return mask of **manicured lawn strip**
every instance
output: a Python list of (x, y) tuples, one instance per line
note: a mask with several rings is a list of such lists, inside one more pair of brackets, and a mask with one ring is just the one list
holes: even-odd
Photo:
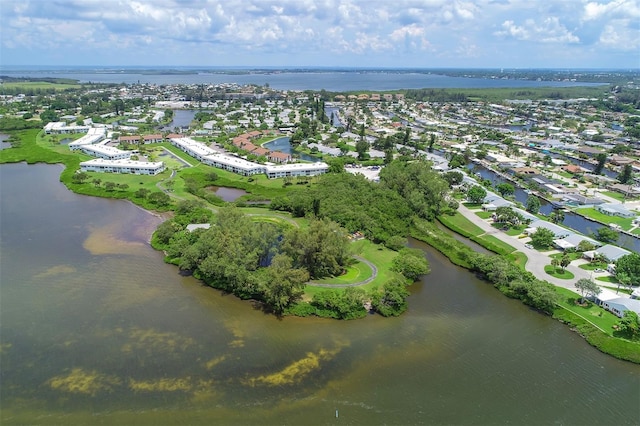
[(572, 279), (574, 278), (574, 274), (569, 271), (565, 269), (564, 272), (561, 268), (557, 268), (551, 265), (546, 265), (544, 268), (545, 272), (550, 275), (556, 278), (563, 279)]
[(483, 219), (487, 219), (491, 217), (492, 215), (492, 213), (487, 211), (478, 211), (474, 213), (479, 217)]
[[(553, 313), (554, 318), (567, 324), (585, 338), (588, 343), (605, 353), (620, 359), (629, 361), (640, 364), (640, 342), (630, 341), (619, 337), (615, 337), (600, 330), (590, 322), (598, 324), (589, 317), (589, 321), (576, 313), (568, 309), (561, 304)], [(593, 319), (598, 319), (594, 315)]]
[(608, 286), (606, 286), (602, 285), (601, 287), (615, 291), (618, 293), (622, 293), (630, 295), (632, 294), (633, 290), (628, 289), (622, 286), (618, 289), (618, 287)]
[(631, 232), (631, 233), (636, 235), (640, 235), (640, 227), (637, 228), (632, 231)]
[(513, 227), (511, 228), (507, 231), (505, 233), (510, 236), (516, 236), (521, 235), (526, 227), (524, 226), (520, 226), (516, 227)]
[(513, 263), (517, 265), (523, 270), (525, 270), (526, 263), (528, 262), (528, 261), (527, 255), (522, 252), (517, 252), (511, 253), (506, 256), (510, 259), (512, 259)]
[(582, 297), (580, 295), (562, 287), (558, 287), (557, 292), (561, 295), (558, 304), (565, 308), (582, 317), (586, 320), (594, 324), (603, 330), (607, 334), (613, 336), (614, 331), (613, 326), (619, 322), (619, 318), (602, 308), (594, 304), (589, 302), (588, 306), (582, 306), (574, 304)]
[(578, 252), (568, 253), (561, 252), (563, 253), (556, 253), (549, 256), (548, 257), (561, 259), (566, 253), (572, 261), (583, 258), (582, 257), (582, 253)]
[(616, 277), (614, 276), (603, 276), (601, 277), (597, 277), (596, 280), (599, 281), (609, 283), (618, 283), (618, 281)]
[(590, 262), (592, 263), (586, 263), (578, 265), (579, 268), (584, 270), (591, 271), (597, 269), (606, 269), (607, 266), (606, 263), (594, 262)]
[(616, 224), (620, 226), (625, 230), (629, 230), (632, 226), (632, 218), (624, 218), (616, 216), (612, 216), (604, 214), (598, 211), (593, 208), (582, 208), (574, 210), (576, 213), (590, 218), (606, 225), (611, 224)]
[(475, 236), (470, 238), (471, 240), (476, 242), (486, 248), (498, 254), (503, 255), (511, 253), (517, 249), (506, 243), (494, 236), (485, 234), (483, 235)]
[(448, 228), (468, 238), (473, 236), (477, 236), (484, 233), (482, 229), (467, 219), (460, 213), (456, 211), (456, 214), (452, 216), (448, 215), (442, 215), (438, 217), (439, 221)]
[(625, 200), (625, 196), (622, 194), (618, 192), (612, 191), (601, 191), (602, 194), (608, 196), (617, 200), (621, 202)]

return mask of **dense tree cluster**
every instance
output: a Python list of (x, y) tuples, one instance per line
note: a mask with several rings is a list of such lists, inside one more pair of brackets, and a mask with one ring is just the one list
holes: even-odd
[(517, 266), (504, 257), (483, 255), (474, 253), (468, 257), (472, 270), (476, 271), (484, 278), (491, 282), (502, 292), (508, 296), (522, 300), (524, 303), (544, 312), (548, 313), (552, 313), (558, 296), (553, 285), (545, 281), (538, 280), (529, 272), (525, 272)]

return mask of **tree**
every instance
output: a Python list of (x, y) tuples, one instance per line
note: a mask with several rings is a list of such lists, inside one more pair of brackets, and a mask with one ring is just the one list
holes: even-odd
[(481, 204), (484, 200), (486, 198), (487, 194), (486, 190), (480, 186), (476, 185), (472, 186), (467, 192), (467, 199), (472, 203), (477, 204)]
[(431, 133), (429, 139), (428, 147), (428, 151), (431, 152), (433, 151), (433, 147), (436, 141), (436, 137), (435, 134)]
[(391, 269), (396, 272), (400, 273), (413, 282), (417, 280), (422, 275), (424, 275), (430, 272), (429, 264), (422, 251), (417, 249), (403, 248), (393, 260)]
[(565, 215), (563, 211), (561, 210), (553, 210), (555, 211), (551, 212), (550, 217), (551, 222), (555, 223), (556, 224), (561, 223), (565, 220)]
[(309, 278), (308, 272), (304, 269), (296, 268), (292, 268), (292, 259), (284, 254), (278, 254), (273, 259), (266, 271), (265, 278), (263, 285), (263, 295), (265, 303), (276, 313), (281, 314), (286, 308), (300, 299), (304, 292), (305, 283)]
[(616, 274), (616, 278), (625, 275), (626, 275), (628, 282), (632, 285), (640, 285), (640, 254), (636, 253), (632, 253), (627, 255), (623, 256), (616, 261), (616, 266), (615, 270)]
[(631, 183), (633, 176), (633, 172), (632, 165), (630, 164), (626, 164), (623, 168), (622, 172), (619, 174), (617, 178), (620, 183), (625, 184)]
[(604, 168), (607, 158), (607, 157), (606, 153), (601, 153), (596, 156), (597, 164), (595, 168), (593, 173), (597, 175), (601, 174)]
[(551, 264), (556, 270), (560, 265), (560, 258), (556, 257), (553, 257), (551, 260)]
[(527, 198), (525, 208), (529, 213), (536, 214), (539, 212), (540, 206), (540, 201), (537, 196), (532, 195)]
[(356, 144), (356, 151), (358, 154), (358, 159), (362, 161), (366, 159), (369, 148), (369, 143), (364, 139), (360, 139)]
[(514, 210), (508, 206), (501, 206), (496, 209), (495, 214), (495, 222), (508, 224), (510, 226), (516, 226), (524, 221), (524, 217), (519, 213)]
[(531, 236), (531, 241), (533, 245), (537, 248), (548, 248), (552, 246), (555, 238), (555, 234), (551, 230), (541, 227), (539, 227)]
[(163, 207), (169, 205), (171, 200), (169, 196), (163, 192), (156, 191), (151, 193), (147, 196), (148, 201), (160, 207)]
[(100, 186), (102, 181), (100, 180), (102, 179), (96, 178), (92, 180), (92, 182), (96, 188)]
[(581, 303), (585, 303), (584, 302), (585, 297), (594, 296), (600, 293), (601, 291), (600, 287), (593, 281), (589, 279), (582, 278), (576, 282), (575, 286), (580, 292), (582, 296)]
[(377, 312), (386, 317), (389, 316), (397, 316), (404, 312), (407, 308), (406, 296), (408, 297), (409, 293), (404, 282), (401, 279), (395, 278), (383, 284), (381, 293), (374, 295), (372, 302), (373, 307)]
[(148, 196), (151, 191), (149, 189), (143, 188), (139, 188), (134, 194), (135, 197), (144, 199)]
[(72, 177), (73, 182), (81, 184), (85, 182), (88, 178), (89, 180), (89, 175), (85, 172), (77, 172), (79, 173), (75, 173)]
[(582, 240), (577, 246), (577, 251), (581, 252), (590, 251), (594, 249), (595, 247), (592, 243), (586, 240)]
[(627, 310), (618, 324), (620, 331), (627, 335), (628, 337), (633, 339), (640, 335), (640, 319), (637, 314), (637, 313), (631, 310)]
[(496, 190), (500, 193), (502, 197), (512, 195), (516, 192), (514, 186), (508, 183), (501, 183), (496, 186)]
[(447, 181), (450, 187), (461, 184), (463, 180), (464, 176), (461, 172), (457, 171), (450, 171), (443, 174), (443, 178)]
[(129, 188), (129, 185), (125, 183), (121, 183), (123, 184), (119, 184), (118, 187), (120, 190), (125, 191)]
[(107, 182), (105, 182), (105, 189), (110, 192), (115, 190), (116, 184), (116, 183), (109, 181)]
[(564, 253), (560, 260), (560, 265), (563, 271), (564, 271), (567, 266), (571, 263), (571, 259), (570, 256), (566, 253)]
[(603, 227), (599, 228), (595, 236), (596, 239), (603, 242), (608, 243), (614, 242), (618, 240), (619, 234), (618, 232), (610, 228), (606, 227)]

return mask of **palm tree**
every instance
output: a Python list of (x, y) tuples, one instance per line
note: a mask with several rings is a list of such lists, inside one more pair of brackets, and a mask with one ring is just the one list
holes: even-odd
[(565, 220), (565, 215), (563, 211), (561, 210), (554, 210), (550, 215), (550, 221), (556, 224), (561, 223)]

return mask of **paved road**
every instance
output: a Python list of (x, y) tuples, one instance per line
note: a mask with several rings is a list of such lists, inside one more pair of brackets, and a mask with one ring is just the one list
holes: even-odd
[(487, 233), (510, 245), (523, 253), (527, 256), (528, 260), (525, 266), (526, 270), (530, 272), (539, 279), (547, 281), (557, 286), (566, 288), (575, 292), (579, 293), (574, 285), (580, 278), (592, 279), (591, 272), (581, 269), (577, 265), (570, 264), (566, 269), (574, 274), (575, 278), (566, 280), (553, 277), (544, 271), (544, 266), (551, 264), (551, 259), (546, 255), (536, 250), (525, 247), (525, 244), (529, 239), (519, 239), (514, 236), (510, 236), (502, 232), (491, 226), (491, 224), (477, 216), (474, 211), (461, 204), (458, 211), (464, 216)]

